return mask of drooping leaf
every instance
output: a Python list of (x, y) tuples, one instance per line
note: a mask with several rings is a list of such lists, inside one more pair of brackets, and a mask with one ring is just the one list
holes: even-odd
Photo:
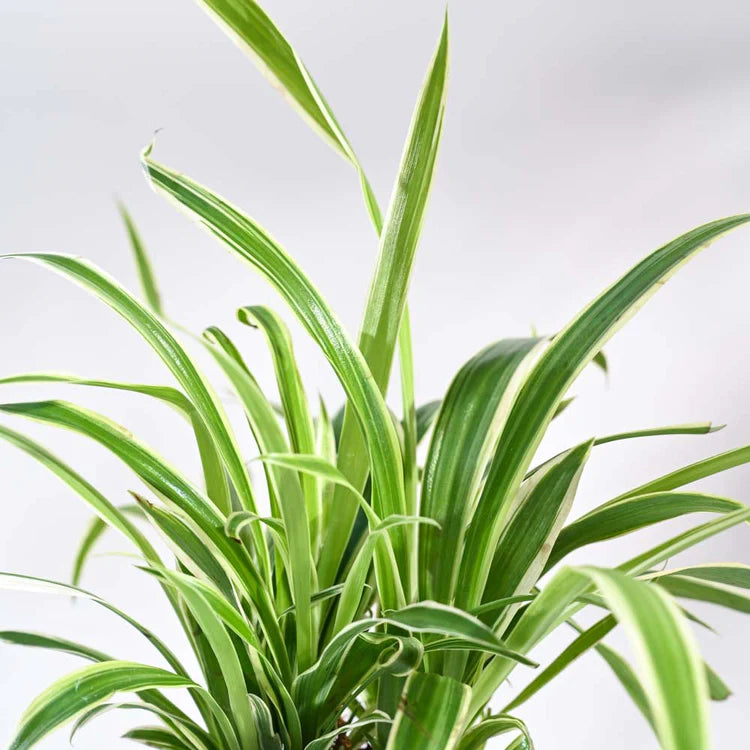
[(66, 374), (42, 372), (8, 377), (0, 379), (0, 383), (64, 383), (83, 386), (118, 390), (141, 394), (158, 400), (174, 409), (190, 422), (193, 429), (201, 460), (206, 488), (206, 494), (225, 514), (230, 509), (229, 490), (225, 471), (219, 454), (211, 436), (202, 418), (193, 404), (180, 390), (169, 386), (124, 383), (98, 379), (83, 378)]
[(21, 750), (30, 747), (52, 731), (84, 710), (107, 700), (116, 693), (168, 687), (197, 687), (187, 678), (159, 668), (123, 661), (108, 661), (87, 666), (59, 680), (38, 696), (29, 706), (22, 716), (18, 730), (11, 742), (9, 750)]
[(224, 519), (202, 493), (174, 468), (121, 427), (93, 412), (64, 402), (49, 401), (0, 405), (0, 411), (23, 415), (78, 431), (108, 448), (161, 496), (167, 499), (188, 516), (205, 541), (215, 546), (221, 553), (226, 564), (231, 570), (236, 581), (256, 609), (271, 648), (282, 672), (288, 677), (290, 673), (289, 661), (275, 614), (273, 603), (260, 573), (246, 550), (226, 536), (223, 531)]
[(25, 452), (54, 473), (67, 484), (87, 503), (100, 519), (119, 531), (135, 545), (147, 560), (160, 563), (160, 557), (146, 538), (122, 511), (115, 506), (100, 492), (77, 472), (34, 440), (10, 428), (0, 425), (0, 437)]
[[(33, 254), (5, 256), (25, 259), (51, 269), (80, 285), (101, 299), (135, 328), (160, 357), (182, 387), (205, 424), (223, 460), (237, 492), (248, 509), (256, 510), (254, 497), (247, 473), (237, 444), (223, 409), (215, 393), (182, 346), (162, 322), (152, 313), (143, 306), (113, 279), (88, 262), (71, 256), (38, 253)], [(269, 566), (267, 558), (260, 556), (261, 571), (266, 574)], [(263, 542), (259, 538), (258, 547)]]
[(527, 750), (534, 750), (534, 745), (526, 725), (518, 718), (503, 714), (489, 716), (470, 729), (463, 737), (457, 746), (458, 750), (481, 750), (485, 747), (485, 743), (491, 738), (510, 731), (519, 731), (526, 744)]

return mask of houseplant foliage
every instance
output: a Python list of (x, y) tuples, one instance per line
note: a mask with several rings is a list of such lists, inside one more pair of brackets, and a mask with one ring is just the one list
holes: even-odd
[[(750, 460), (750, 445), (680, 468), (611, 499), (574, 521), (568, 519), (581, 473), (594, 447), (602, 442), (712, 431), (710, 424), (679, 425), (593, 438), (537, 465), (533, 457), (551, 421), (566, 407), (569, 387), (590, 362), (606, 367), (602, 346), (678, 268), (718, 236), (750, 220), (740, 215), (704, 224), (659, 248), (612, 285), (555, 335), (502, 340), (485, 347), (460, 369), (442, 400), (415, 407), (407, 289), (440, 141), (448, 70), (447, 19), (415, 108), (393, 193), (384, 218), (356, 154), (302, 61), (262, 9), (249, 0), (203, 0), (205, 5), (307, 119), (355, 169), (380, 247), (358, 341), (346, 332), (312, 281), (278, 243), (248, 215), (189, 178), (156, 161), (149, 146), (141, 156), (148, 180), (269, 281), (327, 358), (346, 395), (346, 408), (334, 415), (305, 394), (289, 333), (280, 317), (267, 307), (242, 307), (238, 320), (263, 331), (275, 369), (280, 405), (263, 393), (233, 341), (215, 326), (194, 337), (217, 363), (245, 410), (249, 434), (234, 434), (215, 391), (181, 343), (192, 336), (167, 320), (148, 258), (131, 218), (122, 209), (143, 285), (143, 304), (93, 264), (74, 257), (51, 254), (14, 255), (55, 271), (94, 294), (135, 328), (171, 372), (176, 385), (143, 385), (48, 373), (6, 377), (3, 382), (50, 382), (129, 391), (170, 404), (184, 416), (198, 447), (204, 483), (198, 487), (141, 441), (105, 417), (65, 401), (5, 403), (1, 411), (79, 432), (109, 449), (145, 486), (128, 506), (116, 506), (79, 473), (14, 427), (0, 426), (0, 435), (56, 474), (97, 514), (79, 548), (71, 584), (8, 573), (0, 575), (3, 587), (86, 599), (140, 631), (155, 646), (154, 664), (126, 662), (54, 634), (4, 631), (4, 641), (73, 653), (91, 662), (49, 687), (26, 709), (11, 748), (27, 748), (68, 721), (76, 731), (110, 709), (151, 711), (154, 721), (125, 735), (150, 747), (210, 750), (364, 748), (481, 748), (497, 734), (512, 748), (532, 748), (531, 735), (514, 711), (588, 649), (597, 651), (648, 721), (663, 748), (698, 750), (710, 747), (709, 699), (726, 699), (730, 690), (698, 654), (691, 628), (691, 599), (749, 611), (750, 567), (734, 562), (671, 569), (664, 564), (685, 549), (750, 518), (750, 509), (738, 501), (684, 489), (685, 485)], [(110, 527), (129, 540), (140, 557), (140, 568), (162, 588), (203, 673), (190, 675), (168, 644), (109, 601), (78, 586), (82, 570), (99, 536)], [(612, 569), (565, 565), (567, 555), (582, 547), (695, 511), (713, 516)], [(576, 630), (574, 640), (550, 664), (536, 665), (528, 653), (551, 632), (566, 623)], [(487, 704), (514, 670), (534, 670), (530, 683), (492, 714)], [(634, 667), (602, 640), (615, 626), (623, 627), (637, 657)], [(256, 446), (270, 508), (260, 508), (246, 462)], [(395, 359), (398, 363), (403, 404), (392, 412), (384, 400)], [(175, 687), (188, 692), (194, 710), (183, 710), (172, 701)], [(593, 625), (583, 629), (575, 618), (584, 607), (599, 613)], [(175, 559), (158, 554), (152, 535), (165, 539)], [(424, 466), (416, 458), (420, 441), (427, 445)]]

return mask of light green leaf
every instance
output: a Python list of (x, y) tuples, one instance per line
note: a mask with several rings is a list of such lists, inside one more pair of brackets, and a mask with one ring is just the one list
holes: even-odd
[(114, 505), (92, 485), (73, 469), (34, 440), (10, 428), (0, 425), (0, 437), (25, 452), (54, 473), (67, 484), (86, 502), (102, 521), (119, 531), (137, 547), (146, 560), (159, 563), (160, 559), (152, 545), (123, 512)]
[(714, 583), (737, 587), (746, 589), (750, 589), (750, 566), (739, 563), (712, 563), (685, 567), (661, 571), (642, 576), (642, 578), (657, 578), (668, 575), (676, 575), (693, 578)]
[(379, 225), (381, 220), (375, 197), (351, 146), (337, 122), (331, 110), (298, 55), (264, 11), (252, 0), (201, 0), (202, 4), (218, 18), (239, 46), (250, 54), (258, 66), (288, 98), (308, 122), (342, 155), (351, 162), (358, 172), (365, 201), (375, 223)]
[(430, 633), (458, 637), (479, 645), (486, 645), (489, 652), (500, 653), (525, 665), (537, 666), (536, 662), (511, 649), (493, 633), (493, 631), (472, 615), (450, 606), (431, 601), (422, 601), (405, 607), (397, 611), (388, 611), (383, 614), (388, 621), (401, 626), (413, 632), (422, 633)]
[[(75, 722), (71, 730), (68, 744), (73, 745), (73, 740), (78, 731), (94, 719), (114, 710), (125, 710), (148, 711), (162, 719), (170, 730), (190, 748), (196, 750), (209, 750), (213, 749), (213, 743), (207, 733), (193, 722), (167, 709), (142, 703), (120, 702), (122, 703), (100, 703), (82, 714)], [(144, 691), (139, 694), (143, 695)]]
[(216, 657), (227, 691), (231, 714), (231, 720), (236, 730), (240, 745), (247, 750), (259, 750), (254, 724), (254, 717), (248, 700), (242, 668), (237, 653), (220, 617), (216, 613), (214, 608), (222, 598), (218, 593), (212, 597), (210, 605), (203, 592), (196, 587), (184, 584), (184, 578), (180, 578), (163, 568), (160, 574), (178, 585), (181, 594)]
[(105, 380), (85, 378), (66, 374), (42, 372), (8, 377), (0, 379), (0, 383), (8, 384), (15, 383), (47, 383), (51, 382), (126, 391), (145, 395), (163, 402), (174, 409), (190, 422), (194, 432), (203, 470), (207, 495), (224, 513), (228, 513), (230, 505), (228, 484), (225, 471), (213, 440), (202, 418), (190, 400), (178, 389), (167, 386), (116, 382)]
[(81, 657), (96, 662), (107, 661), (113, 658), (94, 648), (58, 637), (24, 631), (9, 631), (0, 631), (0, 640), (10, 644), (27, 646), (58, 651)]
[(123, 734), (123, 739), (128, 739), (139, 743), (151, 748), (156, 748), (160, 750), (192, 750), (184, 742), (171, 731), (165, 729), (159, 726), (144, 726), (132, 729)]
[(47, 579), (24, 575), (0, 572), (0, 589), (22, 591), (33, 593), (39, 593), (86, 599), (99, 605), (121, 618), (141, 633), (159, 652), (174, 671), (181, 675), (186, 677), (187, 673), (171, 650), (153, 632), (113, 605), (95, 594), (77, 587)]
[(152, 311), (160, 317), (164, 317), (164, 312), (158, 287), (148, 254), (135, 225), (129, 213), (123, 204), (119, 203), (118, 208), (126, 229), (135, 260), (139, 278), (145, 299)]
[(657, 580), (660, 586), (676, 597), (684, 598), (712, 603), (732, 609), (745, 614), (750, 614), (750, 596), (730, 586), (701, 580), (689, 576), (673, 574), (654, 576), (653, 579)]
[[(74, 559), (73, 567), (71, 575), (71, 582), (74, 586), (79, 584), (85, 564), (94, 546), (98, 540), (108, 528), (108, 524), (98, 517), (94, 517), (91, 521), (80, 543)], [(124, 515), (131, 514), (141, 518), (144, 516), (138, 504), (129, 505), (119, 506), (118, 511)]]

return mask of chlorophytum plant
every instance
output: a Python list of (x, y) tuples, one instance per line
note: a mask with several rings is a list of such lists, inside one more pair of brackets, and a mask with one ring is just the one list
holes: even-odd
[[(134, 435), (99, 413), (59, 400), (1, 404), (3, 416), (29, 418), (79, 433), (110, 450), (143, 484), (128, 505), (115, 505), (80, 473), (13, 426), (0, 426), (0, 435), (65, 481), (96, 515), (77, 552), (71, 583), (3, 572), (2, 587), (85, 599), (135, 628), (154, 646), (154, 663), (127, 662), (53, 633), (2, 631), (0, 638), (10, 643), (68, 652), (91, 662), (49, 686), (27, 707), (9, 747), (22, 750), (69, 722), (75, 732), (110, 710), (151, 712), (153, 721), (124, 735), (147, 746), (183, 750), (325, 750), (329, 748), (476, 750), (486, 747), (533, 748), (531, 733), (515, 711), (580, 656), (593, 649), (617, 677), (666, 750), (705, 750), (711, 746), (710, 700), (724, 700), (731, 691), (699, 654), (692, 629), (702, 624), (689, 608), (695, 599), (749, 612), (750, 567), (736, 562), (673, 568), (666, 563), (691, 546), (750, 519), (750, 508), (738, 501), (686, 489), (689, 483), (750, 461), (750, 445), (706, 458), (624, 492), (574, 520), (569, 518), (582, 472), (595, 446), (613, 441), (712, 431), (711, 424), (677, 425), (592, 438), (540, 464), (534, 458), (551, 421), (568, 405), (570, 387), (590, 362), (606, 368), (602, 347), (681, 266), (721, 235), (750, 221), (750, 214), (705, 223), (659, 248), (610, 286), (554, 335), (501, 339), (481, 350), (460, 368), (441, 401), (416, 407), (407, 291), (441, 137), (448, 70), (447, 18), (416, 105), (387, 212), (382, 212), (353, 148), (300, 58), (265, 12), (251, 0), (202, 0), (205, 5), (321, 135), (355, 168), (379, 251), (358, 339), (347, 333), (309, 275), (257, 222), (214, 192), (156, 160), (149, 146), (141, 156), (148, 183), (198, 221), (221, 245), (267, 279), (330, 363), (346, 397), (339, 413), (308, 399), (285, 322), (267, 306), (242, 307), (239, 322), (260, 329), (267, 341), (281, 402), (263, 392), (233, 340), (216, 326), (195, 337), (167, 320), (145, 248), (129, 215), (123, 210), (143, 289), (143, 303), (96, 266), (75, 256), (42, 253), (12, 255), (56, 272), (98, 297), (139, 333), (172, 375), (173, 385), (123, 383), (83, 376), (44, 373), (7, 376), (3, 383), (58, 383), (128, 391), (166, 403), (183, 415), (198, 447), (203, 480), (199, 487)], [(91, 550), (108, 527), (131, 542), (144, 575), (162, 590), (184, 634), (184, 644), (168, 643), (105, 598), (78, 585)], [(696, 511), (714, 515), (611, 569), (565, 563), (574, 550)], [(215, 390), (184, 346), (187, 337), (216, 362), (244, 409), (249, 431), (236, 435)], [(547, 664), (536, 664), (533, 649), (555, 629), (569, 626), (574, 639)], [(616, 626), (624, 630), (635, 656), (633, 665), (603, 641)], [(391, 410), (384, 400), (397, 360), (403, 403)], [(190, 673), (175, 653), (190, 646), (201, 673)], [(514, 691), (506, 679), (522, 670), (524, 689)], [(248, 460), (255, 454), (262, 471), (251, 483)], [(584, 628), (577, 619), (583, 609), (599, 614)], [(156, 550), (154, 534), (166, 542), (173, 560)], [(182, 708), (175, 703), (175, 688), (185, 692)], [(417, 457), (422, 440), (427, 448), (423, 464)]]

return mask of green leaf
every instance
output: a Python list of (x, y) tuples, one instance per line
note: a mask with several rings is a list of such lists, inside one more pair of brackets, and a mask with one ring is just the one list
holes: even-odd
[[(526, 653), (560, 624), (571, 617), (585, 604), (584, 597), (591, 589), (590, 580), (576, 569), (564, 567), (556, 572), (543, 589), (524, 611), (505, 642), (509, 647), (521, 653)], [(743, 509), (728, 514), (682, 533), (620, 565), (617, 571), (634, 576), (640, 575), (669, 558), (689, 548), (750, 518), (750, 509)], [(497, 657), (486, 665), (473, 686), (470, 717), (477, 716), (518, 663), (504, 657)]]
[(228, 512), (230, 507), (229, 490), (225, 471), (213, 440), (202, 418), (190, 400), (180, 390), (167, 386), (125, 383), (86, 378), (65, 374), (43, 372), (14, 376), (0, 379), (0, 384), (52, 382), (126, 391), (148, 396), (158, 400), (175, 409), (178, 413), (189, 421), (193, 429), (202, 464), (207, 494), (224, 513)]
[(135, 260), (139, 278), (145, 299), (152, 311), (160, 317), (164, 317), (164, 312), (158, 287), (148, 254), (134, 223), (124, 204), (119, 203), (118, 208), (126, 229)]
[(628, 636), (641, 670), (641, 680), (652, 715), (657, 735), (664, 750), (697, 750), (710, 747), (708, 704), (708, 688), (703, 664), (693, 637), (677, 606), (658, 586), (646, 585), (618, 572), (585, 567), (584, 572), (590, 576)]
[(654, 576), (660, 586), (676, 597), (702, 601), (715, 604), (735, 610), (750, 615), (750, 596), (730, 587), (717, 583), (703, 581), (687, 576), (676, 574)]
[(739, 563), (716, 563), (710, 564), (697, 565), (662, 571), (642, 576), (644, 578), (658, 578), (662, 576), (673, 575), (694, 578), (710, 582), (747, 589), (750, 589), (750, 566)]
[(113, 659), (102, 651), (58, 637), (24, 631), (9, 631), (0, 631), (0, 640), (10, 644), (27, 646), (58, 651), (81, 657), (96, 662), (107, 661)]
[(472, 615), (450, 606), (430, 601), (422, 601), (405, 607), (397, 611), (388, 611), (383, 614), (388, 621), (401, 626), (413, 632), (437, 634), (458, 637), (481, 646), (486, 646), (489, 652), (500, 653), (525, 665), (537, 666), (537, 663), (525, 656), (508, 648), (506, 644), (495, 635), (493, 631)]
[(183, 676), (187, 676), (187, 672), (173, 653), (151, 630), (147, 628), (118, 608), (95, 594), (77, 587), (47, 579), (24, 575), (0, 572), (0, 589), (21, 591), (87, 599), (105, 608), (122, 619), (141, 633), (159, 652), (174, 671)]
[(75, 722), (71, 730), (68, 744), (73, 745), (73, 740), (78, 731), (95, 719), (110, 711), (119, 710), (125, 710), (148, 711), (161, 718), (178, 739), (186, 744), (182, 745), (193, 750), (212, 750), (216, 747), (206, 732), (190, 721), (186, 721), (173, 712), (154, 706), (150, 706), (142, 703), (119, 702), (121, 703), (100, 703), (82, 714)]
[[(88, 262), (74, 257), (51, 254), (28, 254), (4, 256), (26, 259), (49, 268), (74, 281), (101, 299), (135, 328), (160, 357), (182, 387), (203, 421), (212, 437), (235, 487), (247, 509), (256, 510), (254, 497), (241, 455), (225, 414), (216, 394), (178, 341), (158, 318), (145, 308), (113, 279)], [(262, 573), (267, 573), (269, 566), (268, 560), (261, 555), (260, 562)], [(262, 546), (262, 539), (258, 539), (258, 547)]]
[[(724, 425), (715, 426), (710, 422), (702, 422), (643, 429), (612, 434), (606, 436), (595, 438), (593, 444), (597, 446), (619, 441), (643, 437), (695, 434), (709, 434), (723, 429)], [(539, 470), (564, 453), (564, 451), (530, 470), (525, 477), (526, 480)]]
[(417, 407), (416, 412), (416, 428), (417, 444), (419, 445), (428, 432), (430, 428), (433, 424), (438, 414), (442, 404), (441, 400), (433, 400)]
[(224, 520), (210, 501), (181, 474), (120, 426), (86, 409), (62, 402), (48, 401), (0, 405), (0, 411), (19, 414), (68, 428), (92, 438), (111, 451), (131, 468), (138, 476), (158, 493), (187, 515), (205, 540), (219, 551), (238, 584), (256, 609), (265, 633), (281, 671), (287, 679), (291, 672), (288, 658), (276, 617), (272, 600), (258, 569), (244, 548), (228, 538), (223, 531)]
[(525, 739), (528, 750), (533, 750), (534, 745), (525, 723), (517, 718), (506, 715), (496, 715), (485, 718), (465, 734), (457, 746), (458, 750), (483, 750), (487, 741), (491, 738), (510, 731), (520, 731), (522, 739)]
[(524, 703), (561, 672), (582, 654), (596, 644), (615, 627), (616, 621), (612, 616), (608, 615), (583, 632), (568, 646), (523, 689), (516, 697), (503, 707), (502, 713), (508, 712)]
[[(10, 644), (44, 649), (66, 653), (96, 662), (113, 661), (112, 657), (102, 652), (87, 646), (63, 638), (24, 631), (5, 631), (0, 634), (0, 639)], [(141, 690), (139, 696), (143, 702), (133, 705), (143, 710), (166, 714), (186, 728), (195, 733), (201, 734), (202, 730), (182, 711), (157, 690)], [(71, 736), (77, 730), (74, 726)]]
[(111, 503), (108, 499), (72, 468), (35, 441), (22, 434), (0, 424), (0, 437), (25, 452), (51, 471), (66, 483), (82, 498), (104, 523), (108, 524), (120, 532), (137, 547), (146, 560), (159, 563), (160, 559), (153, 547), (146, 538), (121, 510)]
[[(144, 164), (154, 185), (168, 194), (200, 218), (207, 228), (223, 240), (243, 259), (261, 271), (278, 290), (331, 362), (351, 403), (355, 405), (368, 444), (377, 502), (375, 510), (380, 515), (403, 511), (404, 501), (403, 477), (398, 440), (382, 397), (374, 385), (366, 363), (319, 293), (287, 254), (259, 226), (210, 192), (178, 174), (156, 163), (147, 149), (143, 154)], [(324, 587), (332, 582), (320, 580)]]
[(632, 558), (619, 566), (619, 570), (632, 575), (640, 575), (670, 558), (702, 541), (750, 519), (750, 508), (744, 507), (735, 511), (729, 512), (716, 520), (710, 521), (686, 531)]
[(607, 357), (603, 351), (599, 351), (593, 358), (592, 361), (595, 365), (601, 369), (605, 376), (609, 376), (609, 367)]
[[(143, 513), (152, 523), (181, 564), (195, 576), (206, 576), (231, 602), (234, 598), (231, 582), (219, 559), (213, 553), (202, 538), (177, 514), (167, 509), (160, 508), (132, 491), (133, 497), (137, 500)], [(151, 563), (156, 567), (160, 565)]]
[(435, 519), (440, 525), (441, 531), (426, 529), (421, 533), (419, 556), (420, 590), (422, 596), (446, 602), (451, 601), (458, 577), (461, 551), (475, 496), (480, 487), (486, 463), (493, 451), (522, 379), (541, 343), (540, 339), (507, 339), (485, 348), (467, 362), (456, 375), (442, 403), (428, 453), (424, 472), (420, 510), (422, 515)]
[(258, 66), (288, 97), (305, 119), (340, 153), (353, 164), (358, 172), (366, 204), (377, 226), (381, 222), (379, 209), (371, 188), (349, 142), (338, 124), (331, 110), (298, 55), (264, 11), (253, 0), (244, 0), (240, 4), (234, 0), (201, 0), (202, 4), (220, 20), (237, 43), (250, 54)]
[[(366, 590), (366, 581), (371, 561), (379, 539), (384, 536), (390, 528), (407, 524), (435, 524), (433, 520), (412, 516), (393, 515), (371, 526), (369, 533), (356, 555), (345, 579), (339, 600), (332, 632), (337, 633), (356, 618), (363, 594)], [(399, 593), (402, 604), (406, 604), (403, 591)], [(386, 554), (392, 554), (390, 550), (386, 549)]]
[[(316, 652), (310, 603), (312, 577), (311, 530), (317, 527), (320, 511), (317, 484), (307, 476), (302, 483), (304, 494), (284, 488), (277, 489), (277, 496), (286, 528), (289, 551), (289, 572), (297, 615), (297, 655), (301, 670), (306, 668), (315, 660)], [(312, 420), (294, 355), (288, 331), (278, 316), (266, 308), (260, 306), (240, 309), (237, 317), (244, 323), (261, 328), (266, 336), (272, 353), (277, 380), (293, 448), (299, 452), (312, 452), (315, 448)], [(259, 437), (260, 428), (253, 432)]]
[(305, 745), (305, 750), (328, 750), (331, 746), (331, 744), (339, 735), (348, 733), (356, 729), (360, 729), (382, 723), (391, 723), (391, 718), (382, 712), (377, 711), (373, 711), (360, 719), (344, 724), (314, 740)]
[(458, 604), (471, 606), (479, 604), (487, 578), (492, 555), (511, 511), (513, 499), (547, 428), (560, 402), (577, 376), (603, 346), (679, 268), (710, 242), (730, 230), (750, 221), (750, 215), (721, 219), (704, 225), (681, 236), (652, 253), (591, 303), (557, 335), (529, 374), (508, 418), (491, 465), (467, 540), (461, 574), (467, 583)]
[(262, 648), (256, 633), (238, 608), (216, 587), (195, 577), (161, 567), (148, 569), (149, 572), (164, 580), (179, 591), (186, 599), (191, 607), (195, 606), (201, 609), (203, 618), (212, 620), (211, 625), (215, 638), (224, 642), (220, 649), (226, 649), (226, 641), (216, 629), (217, 619), (242, 639), (244, 647), (248, 649), (255, 676), (267, 697), (285, 718), (285, 726), (295, 747), (301, 743), (299, 719), (296, 709), (280, 675), (263, 653)]
[(265, 464), (281, 467), (320, 478), (336, 485), (345, 487), (356, 499), (359, 505), (365, 512), (371, 524), (375, 525), (381, 520), (362, 495), (349, 481), (338, 468), (326, 459), (314, 454), (282, 453), (269, 453), (258, 456), (255, 460), (260, 460)]
[[(405, 498), (406, 513), (415, 517), (418, 513), (418, 498), (419, 470), (417, 460), (418, 432), (415, 399), (415, 383), (413, 353), (410, 318), (408, 306), (404, 306), (398, 338), (399, 354), (399, 368), (401, 379), (402, 418), (401, 423), (403, 434), (403, 455)], [(407, 529), (407, 550), (408, 560), (407, 564), (406, 589), (408, 600), (412, 601), (418, 598), (419, 542), (419, 529), (415, 526)]]
[(659, 522), (691, 513), (701, 512), (727, 513), (746, 507), (734, 500), (695, 492), (655, 492), (649, 494), (629, 497), (614, 503), (607, 503), (594, 509), (563, 529), (558, 537), (546, 566), (546, 571), (573, 551), (589, 544), (623, 535)]
[[(237, 732), (237, 736), (242, 747), (248, 750), (258, 750), (257, 736), (254, 727), (254, 717), (248, 700), (242, 668), (236, 651), (220, 617), (216, 614), (214, 607), (217, 603), (217, 597), (212, 598), (213, 607), (198, 588), (182, 584), (179, 589), (182, 596), (215, 655), (227, 690), (231, 714), (231, 720)], [(162, 575), (173, 581), (182, 581), (169, 571), (161, 570)]]
[(469, 705), (470, 688), (451, 678), (434, 674), (416, 672), (408, 679), (389, 737), (386, 750), (413, 750), (420, 747), (440, 748), (444, 750), (455, 748), (461, 735), (461, 728), (466, 716)]
[[(406, 304), (411, 269), (426, 209), (442, 127), (448, 68), (448, 26), (446, 17), (438, 46), (433, 58), (414, 113), (390, 203), (380, 237), (377, 265), (370, 286), (358, 343), (376, 386), (381, 393), (386, 393), (397, 339)], [(356, 407), (350, 398), (345, 413), (339, 445), (339, 467), (356, 488), (363, 489), (367, 475), (363, 436), (355, 419)], [(348, 508), (333, 518), (330, 541), (322, 551), (319, 572), (322, 585), (330, 585), (338, 572), (356, 516), (355, 510)], [(407, 506), (380, 508), (376, 503), (375, 509), (382, 516), (407, 512)], [(405, 559), (397, 532), (395, 544), (397, 558), (403, 570)]]
[(516, 502), (517, 508), (512, 513), (500, 539), (493, 560), (484, 597), (487, 601), (529, 592), (541, 575), (550, 552), (571, 508), (582, 472), (594, 442), (590, 440), (567, 452), (529, 480), (523, 487)]
[(318, 736), (318, 727), (330, 725), (338, 719), (345, 706), (350, 704), (382, 668), (390, 672), (395, 669), (403, 674), (416, 667), (422, 656), (421, 644), (417, 641), (387, 634), (365, 633), (378, 624), (388, 624), (386, 619), (365, 618), (352, 623), (334, 636), (325, 647), (316, 663), (296, 678), (293, 688), (293, 697), (300, 711), (304, 736), (313, 738)]
[(737, 466), (750, 462), (750, 446), (745, 446), (713, 456), (677, 470), (639, 486), (610, 500), (609, 503), (613, 504), (627, 498), (647, 494), (672, 490), (693, 482)]
[(172, 732), (161, 727), (157, 726), (147, 726), (143, 727), (138, 727), (128, 731), (123, 736), (124, 739), (129, 739), (144, 745), (148, 747), (157, 748), (161, 750), (190, 750), (189, 745), (187, 745)]
[(109, 661), (91, 665), (70, 674), (56, 682), (36, 698), (22, 715), (18, 730), (10, 745), (9, 750), (20, 750), (31, 747), (46, 735), (84, 710), (107, 700), (116, 693), (168, 687), (194, 687), (189, 679), (161, 669), (124, 661)]
[[(266, 307), (260, 306), (240, 308), (237, 314), (240, 321), (253, 327), (258, 327), (265, 333), (271, 352), (280, 396), (293, 451), (302, 454), (314, 454), (316, 449), (313, 420), (293, 349), (291, 337), (287, 328), (279, 316)], [(316, 545), (320, 531), (321, 503), (319, 484), (311, 476), (301, 477), (306, 503), (305, 524), (308, 528), (311, 544)]]
[[(74, 559), (73, 567), (71, 575), (71, 582), (74, 586), (79, 584), (85, 564), (95, 545), (98, 540), (108, 528), (108, 524), (98, 517), (94, 517), (91, 521), (80, 543)], [(118, 511), (124, 515), (132, 514), (142, 518), (143, 515), (138, 505), (130, 505), (118, 506)]]

